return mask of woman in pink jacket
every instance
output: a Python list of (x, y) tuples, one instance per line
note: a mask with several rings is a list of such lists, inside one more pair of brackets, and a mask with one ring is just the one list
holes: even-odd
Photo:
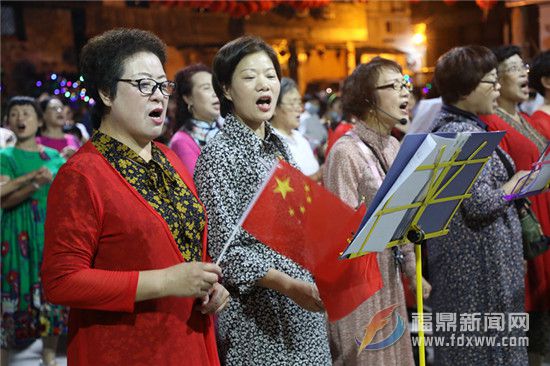
[(220, 104), (212, 85), (212, 75), (209, 68), (202, 64), (193, 64), (179, 71), (176, 75), (176, 86), (175, 96), (177, 105), (176, 118), (176, 132), (172, 138), (170, 145), (187, 168), (189, 172), (193, 174), (196, 162), (202, 148), (210, 139), (216, 135), (220, 127), (218, 120), (220, 113)]

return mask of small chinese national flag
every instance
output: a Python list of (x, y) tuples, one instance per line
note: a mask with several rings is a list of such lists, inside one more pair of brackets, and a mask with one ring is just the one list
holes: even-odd
[(364, 206), (358, 211), (353, 210), (334, 195), (308, 178), (282, 160), (274, 170), (269, 179), (258, 194), (243, 223), (242, 227), (264, 244), (296, 262), (311, 272), (314, 277), (330, 321), (335, 321), (347, 315), (382, 287), (382, 281), (375, 252), (359, 258), (344, 260), (338, 259), (341, 253), (348, 245), (360, 223), (365, 212)]

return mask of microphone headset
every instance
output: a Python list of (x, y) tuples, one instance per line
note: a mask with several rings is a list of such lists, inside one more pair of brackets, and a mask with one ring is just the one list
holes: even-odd
[(396, 121), (402, 125), (406, 125), (408, 123), (408, 119), (406, 118), (398, 118), (390, 114), (379, 107), (375, 104), (366, 99), (366, 102), (371, 106), (375, 108), (384, 114)]
[(406, 125), (408, 122), (409, 121), (405, 118), (400, 118), (400, 119), (390, 114), (379, 107), (375, 105), (374, 107), (389, 117), (393, 119), (402, 125)]

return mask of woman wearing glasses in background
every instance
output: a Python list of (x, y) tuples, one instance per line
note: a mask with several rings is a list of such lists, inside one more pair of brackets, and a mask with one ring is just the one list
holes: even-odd
[[(512, 45), (498, 47), (493, 50), (498, 62), (498, 80), (501, 86), (496, 113), (491, 115), (482, 116), (482, 120), (488, 125), (489, 130), (495, 131), (502, 130), (507, 131), (500, 145), (513, 159), (517, 169), (530, 170), (541, 154), (547, 144), (546, 138), (539, 133), (531, 124), (528, 116), (520, 112), (517, 107), (520, 103), (528, 99), (529, 90), (528, 85), (528, 77), (529, 67), (521, 57), (520, 48)], [(530, 364), (535, 365), (541, 365), (542, 357), (550, 348), (550, 251), (547, 252), (529, 261), (527, 267), (526, 296), (526, 310), (530, 312), (529, 345)], [(550, 192), (529, 197), (532, 204), (532, 208), (540, 223), (545, 236), (550, 236)]]
[(303, 110), (303, 105), (301, 97), (296, 84), (291, 78), (282, 77), (280, 85), (280, 92), (274, 114), (270, 122), (274, 128), (275, 133), (286, 143), (301, 172), (316, 181), (320, 180), (320, 173), (319, 164), (316, 159), (309, 143), (297, 129), (300, 123), (300, 116)]
[[(391, 130), (399, 120), (408, 118), (408, 103), (411, 86), (404, 80), (401, 67), (393, 61), (377, 57), (368, 63), (359, 65), (346, 80), (343, 87), (342, 98), (344, 114), (358, 120), (352, 130), (347, 133), (336, 141), (327, 160), (323, 174), (323, 180), (327, 188), (336, 194), (351, 207), (357, 207), (363, 202), (369, 206), (399, 150), (399, 142), (390, 134)], [(407, 313), (400, 269), (415, 283), (415, 262), (412, 244), (400, 249), (387, 249), (378, 255), (379, 268), (383, 278), (384, 287), (362, 304), (353, 312), (341, 320), (329, 324), (329, 338), (334, 365), (387, 365), (414, 366), (409, 330), (405, 329), (403, 335), (390, 347), (372, 350), (364, 349), (370, 336), (378, 335), (372, 343), (388, 338), (396, 326), (396, 317), (391, 315), (388, 325), (376, 332), (368, 332), (366, 327), (376, 313), (384, 309), (393, 308), (403, 319), (407, 319)], [(424, 281), (424, 297), (428, 296), (431, 287)]]
[(66, 116), (63, 103), (55, 97), (49, 97), (40, 101), (40, 106), (43, 112), (43, 125), (41, 129), (40, 134), (36, 139), (39, 144), (55, 149), (60, 152), (65, 159), (69, 158), (77, 151), (80, 146), (80, 143), (76, 137), (70, 134), (65, 134), (63, 130), (66, 120)]
[[(513, 160), (498, 147), (471, 188), (471, 197), (462, 203), (449, 225), (449, 234), (428, 241), (428, 252), (430, 279), (433, 287), (430, 302), (435, 323), (440, 318), (438, 327), (433, 327), (435, 336), (446, 340), (445, 346), (435, 347), (435, 364), (460, 366), (483, 365), (515, 366), (527, 365), (527, 353), (525, 347), (505, 347), (507, 340), (524, 336), (524, 329), (514, 327), (510, 321), (514, 313), (524, 313), (524, 269), (523, 265), (521, 227), (515, 207), (502, 197), (506, 194), (510, 194), (519, 180), (529, 172), (524, 171), (514, 172)], [(491, 50), (481, 46), (456, 47), (440, 57), (435, 70), (435, 81), (444, 103), (434, 122), (434, 131), (455, 133), (460, 132), (485, 132), (486, 124), (478, 118), (479, 114), (492, 114), (501, 88), (497, 74), (497, 61)], [(465, 336), (477, 343), (490, 338), (503, 346), (478, 346), (458, 347), (452, 340)]]
[(222, 273), (218, 266), (207, 262), (205, 210), (196, 195), (191, 176), (174, 153), (165, 146), (151, 141), (161, 134), (169, 96), (175, 90), (174, 82), (167, 81), (163, 66), (166, 56), (164, 43), (152, 33), (134, 29), (116, 29), (91, 39), (81, 52), (81, 71), (88, 89), (96, 102), (93, 112), (93, 121), (97, 130), (93, 136), (59, 172), (50, 190), (42, 277), (46, 296), (51, 302), (70, 306), (68, 363), (78, 365), (118, 365), (127, 364), (180, 365), (187, 359), (195, 365), (219, 365), (212, 318), (207, 314), (219, 311), (228, 303), (228, 292), (217, 282)]

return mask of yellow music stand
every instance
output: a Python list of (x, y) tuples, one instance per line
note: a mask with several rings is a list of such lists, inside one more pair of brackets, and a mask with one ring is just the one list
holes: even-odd
[[(456, 150), (450, 159), (446, 161), (441, 160), (447, 146), (442, 146), (433, 165), (421, 165), (414, 171), (423, 171), (428, 170), (432, 171), (427, 187), (427, 192), (424, 198), (412, 203), (395, 207), (389, 207), (394, 194), (387, 200), (382, 208), (373, 214), (377, 218), (357, 252), (347, 254), (349, 259), (358, 257), (370, 253), (363, 250), (382, 216), (400, 211), (417, 210), (409, 221), (403, 236), (388, 243), (386, 248), (412, 243), (415, 243), (416, 269), (416, 296), (419, 319), (419, 356), (420, 366), (425, 366), (425, 347), (423, 325), (422, 269), (421, 245), (428, 239), (445, 235), (449, 232), (448, 227), (452, 218), (458, 209), (463, 200), (469, 198), (471, 188), (487, 162), (490, 158), (492, 152), (505, 133), (487, 133), (491, 134), (500, 134), (500, 138), (492, 140), (489, 146), (487, 140), (483, 141), (464, 160), (457, 160), (461, 153), (461, 149)], [(428, 206), (451, 201), (455, 201), (456, 205), (442, 227), (437, 230), (426, 232), (420, 223)], [(479, 167), (462, 194), (440, 197), (446, 188), (457, 179), (467, 166), (472, 166), (479, 163)], [(485, 149), (481, 157), (477, 156)], [(460, 183), (464, 187), (464, 182)]]

